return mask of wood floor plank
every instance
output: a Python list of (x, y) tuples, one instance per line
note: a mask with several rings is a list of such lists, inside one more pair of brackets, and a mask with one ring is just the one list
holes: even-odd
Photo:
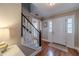
[[(69, 52), (65, 52), (60, 50), (53, 47), (48, 46), (49, 42), (42, 41), (41, 45), (42, 43), (42, 51), (37, 54), (36, 56), (78, 56), (78, 51), (72, 50), (74, 49), (68, 49), (71, 50), (71, 52), (67, 51)], [(73, 51), (74, 51), (74, 52), (73, 53)]]

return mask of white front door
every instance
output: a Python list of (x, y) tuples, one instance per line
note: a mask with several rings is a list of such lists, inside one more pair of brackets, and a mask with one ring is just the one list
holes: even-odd
[(53, 37), (54, 37), (53, 42), (58, 43), (64, 45), (65, 45), (65, 18), (62, 17), (60, 18), (53, 19), (55, 20), (54, 24)]

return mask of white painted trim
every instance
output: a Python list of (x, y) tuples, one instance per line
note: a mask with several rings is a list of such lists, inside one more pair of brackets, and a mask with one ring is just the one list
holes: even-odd
[(41, 47), (39, 47), (35, 52), (30, 55), (30, 56), (34, 56), (40, 52), (41, 51)]

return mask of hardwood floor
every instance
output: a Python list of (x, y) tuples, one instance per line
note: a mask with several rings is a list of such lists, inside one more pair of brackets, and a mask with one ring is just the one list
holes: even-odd
[(48, 46), (49, 43), (44, 41), (42, 41), (42, 51), (37, 54), (36, 56), (78, 56), (78, 51), (70, 48), (68, 48), (69, 52), (65, 52), (60, 50), (53, 47)]

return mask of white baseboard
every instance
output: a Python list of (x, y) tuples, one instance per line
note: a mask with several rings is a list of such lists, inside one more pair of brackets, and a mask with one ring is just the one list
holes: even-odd
[(40, 52), (41, 51), (41, 47), (39, 47), (35, 52), (30, 55), (30, 56), (34, 56)]

